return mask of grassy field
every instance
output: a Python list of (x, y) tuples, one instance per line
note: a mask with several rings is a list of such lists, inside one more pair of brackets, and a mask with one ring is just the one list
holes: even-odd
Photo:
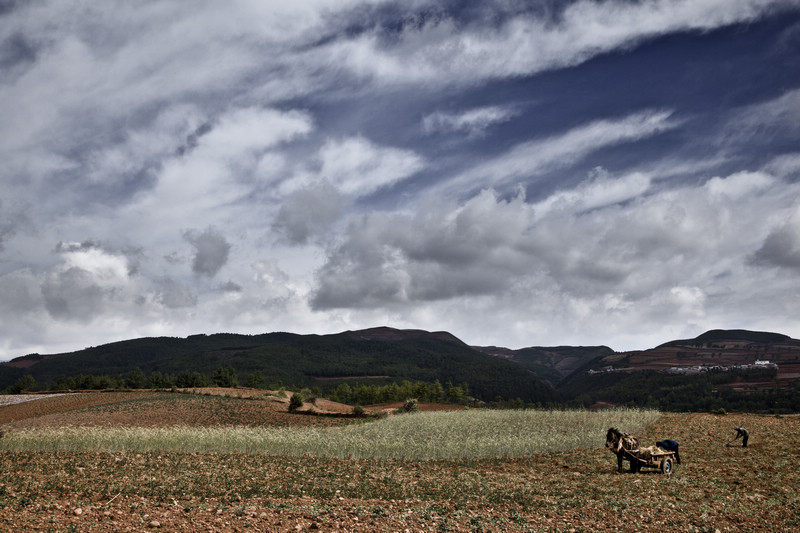
[[(254, 427), (245, 423), (221, 427), (121, 427), (112, 423), (115, 412), (126, 421), (132, 402), (109, 396), (106, 404), (65, 411), (58, 417), (39, 413), (26, 430), (24, 420), (14, 418), (12, 429), (0, 440), (0, 531), (35, 531), (425, 531), (796, 531), (800, 526), (800, 471), (795, 467), (800, 416), (677, 414), (629, 411), (596, 413), (576, 412), (489, 412), (472, 410), (449, 413), (416, 413), (357, 424), (344, 420), (329, 428), (309, 427), (308, 415), (291, 415), (284, 427)], [(637, 435), (645, 446), (667, 436), (680, 441), (683, 462), (670, 477), (651, 469), (638, 474), (616, 474), (616, 458), (603, 448), (605, 431), (610, 424)], [(210, 409), (201, 419), (210, 419), (222, 407), (234, 413), (234, 403), (254, 400), (230, 398), (189, 403), (177, 398), (174, 404)], [(751, 445), (746, 449), (725, 445), (733, 438), (733, 425), (743, 425), (751, 430)], [(146, 421), (148, 404), (163, 410), (162, 397), (156, 402), (134, 402)], [(284, 452), (270, 447), (279, 433), (286, 441)], [(35, 423), (41, 416), (65, 426), (61, 428)], [(103, 426), (80, 427), (83, 422), (102, 420)]]
[(637, 432), (659, 416), (655, 411), (627, 410), (592, 413), (585, 411), (507, 411), (469, 410), (446, 412), (423, 412), (387, 417), (373, 422), (326, 428), (306, 427), (163, 427), (149, 428), (127, 427), (70, 427), (21, 430), (12, 432), (0, 442), (0, 449), (8, 451), (72, 452), (77, 451), (208, 453), (263, 453), (279, 455), (396, 459), (413, 461), (489, 457), (514, 457), (597, 446), (608, 427), (615, 424)]

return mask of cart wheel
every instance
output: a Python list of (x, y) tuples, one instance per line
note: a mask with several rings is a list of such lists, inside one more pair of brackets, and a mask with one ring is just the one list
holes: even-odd
[(660, 466), (662, 473), (666, 475), (670, 475), (672, 473), (673, 467), (672, 461), (670, 458), (667, 458), (663, 459)]

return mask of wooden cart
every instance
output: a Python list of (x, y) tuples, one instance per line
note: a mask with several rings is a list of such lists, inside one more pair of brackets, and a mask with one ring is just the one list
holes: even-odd
[(652, 468), (659, 469), (663, 474), (668, 475), (672, 473), (675, 462), (675, 452), (669, 451), (661, 451), (654, 453), (648, 453), (647, 456), (641, 456), (639, 450), (630, 451), (623, 450), (625, 457), (630, 463), (631, 472), (639, 472), (641, 468)]

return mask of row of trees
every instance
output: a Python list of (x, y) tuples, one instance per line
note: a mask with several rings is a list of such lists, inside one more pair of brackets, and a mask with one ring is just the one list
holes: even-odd
[[(39, 388), (34, 378), (28, 374), (19, 379), (15, 384), (7, 388), (3, 393), (12, 394), (36, 390), (94, 390), (117, 389), (180, 388), (205, 387), (211, 386), (228, 387), (239, 387), (240, 383), (237, 373), (233, 367), (218, 367), (211, 375), (195, 371), (185, 371), (174, 374), (165, 374), (157, 371), (147, 375), (138, 368), (123, 376), (114, 377), (106, 375), (81, 374), (73, 376), (61, 376), (52, 383)], [(254, 388), (263, 388), (266, 384), (263, 374), (259, 370), (248, 374), (242, 384)]]
[[(218, 367), (210, 376), (204, 373), (195, 371), (186, 371), (174, 374), (165, 374), (157, 371), (147, 375), (138, 368), (123, 376), (112, 377), (107, 375), (80, 374), (75, 376), (61, 376), (44, 390), (85, 390), (190, 388), (214, 386), (223, 387), (237, 387), (241, 385), (252, 388), (265, 388), (267, 384), (263, 374), (259, 371), (250, 372), (241, 383), (234, 367)], [(354, 405), (367, 405), (379, 403), (402, 401), (411, 398), (416, 398), (420, 401), (459, 404), (468, 404), (475, 401), (470, 397), (468, 384), (453, 385), (450, 381), (443, 386), (438, 380), (432, 383), (419, 381), (413, 383), (405, 379), (400, 383), (393, 382), (386, 385), (342, 383), (325, 393), (320, 387), (315, 387), (307, 392), (312, 396), (320, 396), (324, 394), (331, 400)], [(32, 375), (25, 375), (15, 384), (2, 392), (14, 394), (38, 389), (37, 385)], [(282, 388), (282, 384), (273, 384), (269, 388)]]
[(360, 384), (352, 386), (347, 383), (342, 383), (327, 393), (327, 397), (334, 401), (352, 405), (366, 405), (402, 401), (413, 397), (424, 402), (462, 404), (468, 404), (474, 402), (469, 393), (469, 387), (467, 383), (455, 385), (448, 381), (444, 387), (438, 380), (432, 383), (419, 381), (413, 383), (407, 380), (403, 380), (399, 384), (395, 382), (384, 385)]
[[(775, 386), (767, 390), (737, 391), (733, 385), (746, 379), (775, 380), (775, 370), (765, 369), (756, 371), (713, 372), (692, 376), (677, 376), (659, 372), (613, 373), (580, 376), (563, 390), (561, 401), (534, 402), (498, 397), (484, 405), (496, 408), (547, 408), (558, 407), (587, 408), (599, 400), (624, 406), (654, 408), (666, 411), (712, 411), (717, 410), (759, 412), (800, 412), (800, 383), (782, 387)], [(31, 375), (25, 375), (2, 392), (11, 394), (39, 390), (74, 390), (191, 388), (215, 386), (283, 389), (282, 383), (268, 384), (260, 371), (249, 372), (242, 381), (232, 366), (219, 367), (210, 374), (196, 371), (184, 371), (173, 374), (156, 372), (147, 375), (138, 368), (125, 375), (117, 376), (84, 374), (57, 378), (55, 383), (39, 386)], [(467, 405), (478, 403), (472, 396), (467, 382), (456, 385), (449, 381), (442, 385), (437, 379), (433, 382), (404, 380), (385, 384), (373, 384), (340, 382), (336, 387), (330, 385), (324, 390), (317, 385), (308, 390), (308, 396), (327, 398), (351, 405), (366, 405), (402, 401), (413, 397), (423, 402), (436, 402)]]

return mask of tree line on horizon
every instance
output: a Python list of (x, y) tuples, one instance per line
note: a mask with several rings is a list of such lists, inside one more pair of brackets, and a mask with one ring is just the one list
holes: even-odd
[[(183, 371), (172, 374), (155, 371), (147, 375), (138, 368), (119, 376), (80, 374), (73, 376), (60, 376), (52, 383), (40, 387), (29, 373), (1, 392), (7, 394), (40, 391), (171, 389), (197, 388), (214, 386), (228, 388), (243, 386), (248, 388), (278, 390), (286, 389), (302, 391), (308, 397), (323, 397), (350, 405), (367, 405), (403, 401), (413, 398), (426, 402), (519, 409), (558, 408), (589, 408), (600, 401), (627, 407), (649, 408), (677, 412), (716, 412), (725, 411), (787, 413), (800, 412), (800, 382), (784, 387), (776, 386), (760, 390), (737, 391), (732, 386), (745, 372), (710, 372), (693, 376), (678, 376), (652, 371), (645, 371), (627, 374), (583, 375), (577, 377), (561, 391), (558, 400), (542, 402), (525, 401), (518, 397), (505, 399), (500, 393), (490, 400), (482, 401), (473, 397), (469, 383), (465, 382), (455, 385), (451, 382), (398, 380), (386, 379), (384, 383), (365, 383), (356, 379), (338, 380), (324, 386), (301, 384), (286, 386), (282, 383), (268, 383), (260, 371), (247, 372), (241, 380), (232, 366), (221, 366), (209, 374), (197, 371)], [(754, 372), (766, 380), (775, 379), (775, 371), (765, 369), (747, 372), (752, 379)]]
[[(49, 386), (38, 388), (34, 378), (28, 373), (14, 385), (4, 390), (2, 394), (16, 394), (35, 391), (115, 390), (126, 389), (134, 390), (151, 389), (177, 389), (211, 387), (236, 388), (241, 385), (238, 375), (234, 367), (218, 367), (210, 376), (202, 372), (188, 371), (172, 374), (153, 372), (147, 377), (138, 367), (124, 376), (113, 377), (106, 375), (81, 374), (73, 376), (62, 376)], [(478, 403), (476, 399), (470, 396), (469, 385), (465, 382), (454, 386), (450, 381), (443, 385), (437, 380), (432, 383), (420, 381), (403, 380), (386, 384), (342, 383), (325, 391), (319, 386), (309, 388), (297, 386), (288, 388), (304, 391), (306, 396), (327, 398), (344, 404), (363, 405), (402, 401), (412, 398), (425, 402), (466, 405)], [(267, 384), (261, 372), (255, 371), (247, 374), (241, 384), (247, 388), (276, 390), (285, 388), (283, 384)]]

